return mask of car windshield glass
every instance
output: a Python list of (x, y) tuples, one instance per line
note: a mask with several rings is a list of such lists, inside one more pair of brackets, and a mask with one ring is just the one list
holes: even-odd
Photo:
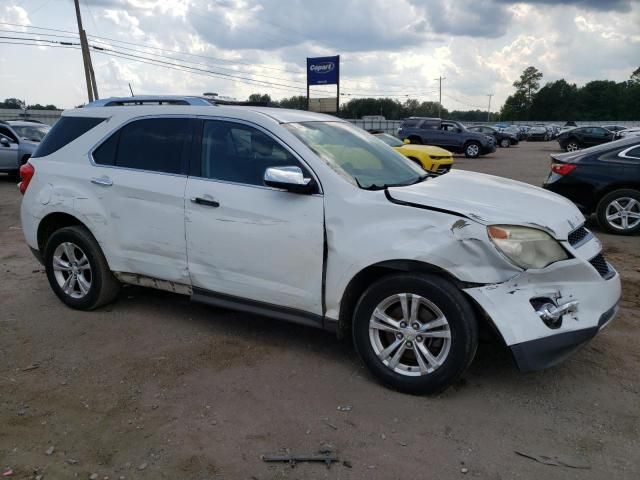
[(41, 125), (33, 126), (11, 126), (21, 138), (38, 142), (42, 141), (47, 132), (50, 130), (50, 126)]
[(364, 189), (380, 189), (390, 186), (401, 186), (413, 184), (424, 180), (427, 176), (423, 170), (412, 162), (369, 133), (346, 122), (304, 122), (283, 125), (327, 163), (332, 168)]
[(377, 138), (381, 140), (388, 145), (392, 147), (399, 147), (404, 145), (404, 143), (400, 140), (399, 139), (388, 134), (377, 134), (376, 137)]

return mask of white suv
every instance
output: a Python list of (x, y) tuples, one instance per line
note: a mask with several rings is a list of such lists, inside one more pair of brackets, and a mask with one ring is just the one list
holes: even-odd
[(22, 224), (27, 243), (44, 264), (52, 289), (67, 306), (89, 311), (115, 299), (122, 282), (189, 294), (193, 300), (302, 323), (352, 336), (363, 362), (381, 382), (408, 393), (438, 392), (456, 380), (470, 364), (476, 351), (479, 327), (491, 327), (509, 348), (522, 371), (536, 370), (555, 364), (597, 334), (615, 315), (621, 290), (619, 275), (603, 258), (600, 242), (583, 226), (584, 218), (571, 202), (545, 190), (497, 177), (455, 170), (441, 176), (430, 176), (374, 136), (338, 118), (302, 111), (244, 106), (198, 105), (189, 101), (150, 105), (147, 99), (134, 106), (121, 106), (121, 101), (65, 112), (22, 170)]

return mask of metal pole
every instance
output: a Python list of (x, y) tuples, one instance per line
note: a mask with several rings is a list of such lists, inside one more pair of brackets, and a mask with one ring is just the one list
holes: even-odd
[(88, 98), (89, 102), (94, 101), (92, 82), (88, 58), (89, 54), (83, 29), (80, 11), (79, 0), (74, 0), (77, 22), (78, 26), (78, 30), (80, 38), (83, 61)]
[(438, 117), (441, 118), (442, 95), (442, 80), (446, 79), (447, 78), (441, 76), (437, 78), (436, 79), (434, 79), (439, 81), (439, 93), (438, 112)]
[(487, 95), (489, 99), (488, 104), (487, 118), (487, 122), (490, 122), (490, 111), (491, 99), (493, 95), (494, 94), (489, 94)]
[(337, 59), (337, 87), (336, 108), (336, 115), (339, 116), (339, 107), (340, 87), (340, 57), (338, 54)]

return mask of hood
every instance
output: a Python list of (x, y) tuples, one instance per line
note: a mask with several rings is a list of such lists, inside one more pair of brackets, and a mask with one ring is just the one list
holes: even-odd
[(451, 152), (442, 148), (435, 146), (426, 145), (408, 144), (404, 145), (396, 148), (409, 152), (412, 151), (421, 151), (426, 153), (430, 156), (435, 157), (447, 157), (452, 156)]
[(404, 187), (392, 187), (387, 190), (392, 199), (417, 205), (455, 212), (483, 224), (508, 224), (532, 226), (545, 229), (561, 240), (565, 240), (570, 232), (584, 223), (584, 217), (573, 203), (563, 197), (538, 187), (500, 177), (472, 172), (454, 170), (444, 175), (429, 179), (420, 183)]

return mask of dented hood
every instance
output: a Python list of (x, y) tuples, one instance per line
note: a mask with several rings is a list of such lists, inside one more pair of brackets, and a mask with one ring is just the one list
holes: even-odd
[(472, 172), (453, 170), (446, 174), (413, 185), (402, 187), (392, 187), (388, 189), (389, 196), (394, 200), (421, 206), (451, 211), (484, 224), (511, 224), (541, 227), (553, 233), (556, 238), (562, 240), (567, 238), (568, 233), (584, 223), (584, 217), (573, 203), (563, 197), (538, 187), (500, 177)]

